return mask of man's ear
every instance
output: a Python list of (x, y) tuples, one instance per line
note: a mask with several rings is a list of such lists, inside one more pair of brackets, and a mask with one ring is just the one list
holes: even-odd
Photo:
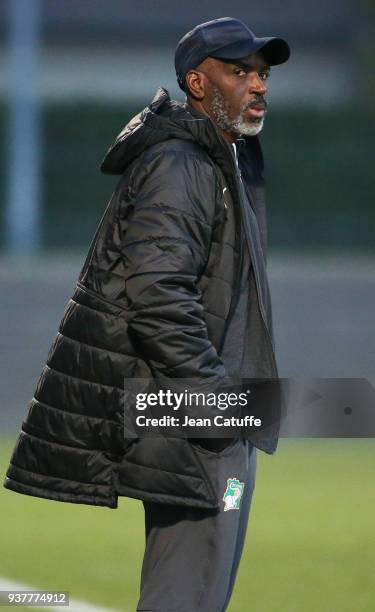
[(205, 95), (205, 85), (206, 87), (205, 79), (205, 75), (201, 72), (197, 70), (190, 70), (186, 75), (185, 80), (186, 88), (192, 97), (197, 100), (202, 100)]

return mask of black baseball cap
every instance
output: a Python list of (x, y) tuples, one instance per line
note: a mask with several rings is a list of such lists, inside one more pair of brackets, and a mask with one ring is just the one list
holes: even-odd
[(237, 19), (228, 17), (224, 17), (199, 24), (180, 39), (175, 51), (175, 66), (177, 78), (180, 88), (184, 90), (185, 77), (188, 71), (196, 67), (208, 57), (226, 60), (241, 60), (261, 49), (267, 62), (271, 65), (282, 64), (290, 58), (290, 49), (288, 44), (284, 39), (277, 37), (257, 37), (244, 23)]

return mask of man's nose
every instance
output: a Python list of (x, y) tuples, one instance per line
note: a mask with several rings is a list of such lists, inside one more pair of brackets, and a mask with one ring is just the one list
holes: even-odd
[(266, 84), (257, 73), (255, 73), (252, 78), (250, 84), (250, 91), (253, 93), (257, 93), (261, 95), (265, 95), (267, 92), (267, 86)]

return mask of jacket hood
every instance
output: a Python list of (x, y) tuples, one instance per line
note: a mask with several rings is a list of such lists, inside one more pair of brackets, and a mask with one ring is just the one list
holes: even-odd
[[(193, 141), (202, 146), (226, 174), (230, 173), (231, 157), (230, 147), (209, 117), (205, 117), (186, 103), (171, 100), (167, 89), (159, 88), (150, 104), (127, 123), (108, 150), (100, 167), (102, 172), (108, 174), (122, 174), (128, 165), (148, 148), (154, 145), (173, 138)], [(257, 154), (258, 161), (262, 162), (258, 137), (245, 137), (246, 149), (250, 149)]]

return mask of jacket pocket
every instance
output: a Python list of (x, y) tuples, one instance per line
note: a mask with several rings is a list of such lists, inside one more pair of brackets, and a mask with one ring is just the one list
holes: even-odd
[(194, 442), (190, 442), (193, 448), (197, 451), (201, 453), (216, 457), (220, 457), (229, 455), (238, 445), (239, 442), (241, 442), (241, 438), (235, 438), (227, 445), (222, 449), (218, 451), (208, 449), (203, 446), (194, 440)]

